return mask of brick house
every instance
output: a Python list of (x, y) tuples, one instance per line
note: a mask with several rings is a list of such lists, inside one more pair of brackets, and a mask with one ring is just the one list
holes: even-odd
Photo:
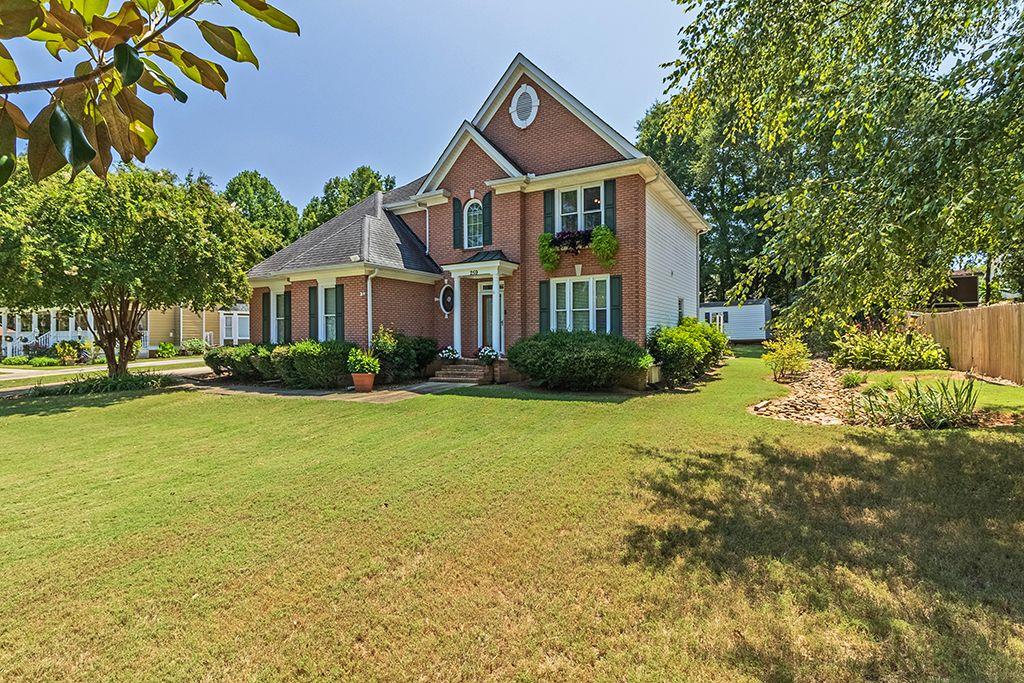
[[(377, 193), (252, 268), (251, 334), (254, 341), (277, 342), (305, 339), (345, 339), (363, 346), (379, 324), (407, 333), (432, 337), (471, 358), (482, 345), (503, 351), (517, 340), (544, 330), (583, 328), (624, 335), (642, 343), (649, 328), (698, 314), (699, 234), (707, 230), (707, 223), (659, 167), (526, 58), (518, 54), (471, 122), (465, 120), (428, 174), (388, 193)], [(541, 234), (590, 230), (600, 224), (614, 229), (620, 246), (614, 267), (605, 269), (588, 249), (563, 252), (557, 270), (544, 270), (537, 250)]]

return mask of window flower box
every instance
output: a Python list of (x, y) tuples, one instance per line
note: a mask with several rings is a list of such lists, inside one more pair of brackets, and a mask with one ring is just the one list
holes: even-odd
[(560, 251), (569, 251), (576, 254), (591, 244), (593, 234), (593, 230), (579, 230), (577, 231), (564, 231), (556, 233), (553, 238), (551, 244), (554, 248)]

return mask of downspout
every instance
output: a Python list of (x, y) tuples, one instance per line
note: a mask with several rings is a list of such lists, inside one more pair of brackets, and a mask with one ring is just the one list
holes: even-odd
[(375, 268), (367, 277), (366, 286), (367, 314), (367, 348), (369, 349), (371, 344), (373, 333), (373, 315), (372, 311), (373, 305), (372, 281), (378, 274), (379, 270)]

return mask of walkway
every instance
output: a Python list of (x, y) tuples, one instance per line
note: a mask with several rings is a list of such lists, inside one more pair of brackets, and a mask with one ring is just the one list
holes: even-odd
[[(31, 369), (0, 366), (0, 381), (19, 379), (34, 379), (44, 377), (106, 370), (106, 364), (100, 365), (64, 366), (47, 368)], [(202, 362), (202, 358), (197, 356), (168, 359), (137, 361), (129, 364), (129, 369), (133, 370), (141, 368), (158, 371), (162, 368), (174, 368), (178, 366)], [(188, 368), (191, 369), (205, 369), (205, 365), (203, 368)]]

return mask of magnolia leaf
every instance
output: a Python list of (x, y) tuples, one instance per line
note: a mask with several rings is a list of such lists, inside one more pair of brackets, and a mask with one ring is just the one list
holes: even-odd
[(237, 28), (220, 26), (204, 20), (198, 22), (199, 29), (206, 42), (218, 53), (236, 62), (248, 62), (259, 68), (259, 63), (248, 42)]
[(157, 7), (161, 4), (159, 0), (136, 0), (136, 4), (148, 15), (152, 15), (155, 11)]
[(263, 0), (232, 0), (240, 9), (261, 21), (277, 29), (292, 33), (299, 34), (300, 30), (296, 21), (286, 14)]
[(107, 130), (107, 135), (111, 145), (118, 153), (123, 161), (127, 163), (134, 159), (134, 152), (128, 118), (115, 102), (113, 93), (105, 93), (100, 99), (97, 106)]
[(156, 41), (147, 45), (146, 49), (149, 53), (165, 59), (175, 65), (186, 77), (207, 88), (220, 93), (226, 98), (226, 85), (228, 78), (226, 71), (218, 64), (201, 58), (168, 41)]
[(51, 114), (49, 122), (49, 129), (52, 142), (62, 157), (72, 166), (72, 179), (91, 162), (96, 155), (96, 151), (89, 142), (81, 125), (70, 116), (62, 104), (58, 104)]
[(0, 0), (0, 39), (7, 39), (26, 36), (41, 25), (44, 19), (43, 9), (40, 3), (33, 0)]
[(109, 3), (109, 0), (70, 0), (71, 9), (73, 9), (81, 15), (86, 24), (91, 24), (96, 16), (106, 14)]
[(145, 65), (147, 70), (143, 78), (140, 83), (144, 88), (156, 94), (168, 93), (177, 101), (183, 103), (187, 102), (189, 96), (178, 87), (172, 79), (164, 73), (162, 69), (153, 61), (149, 59), (141, 59)]
[(52, 102), (39, 112), (30, 125), (29, 130), (27, 156), (31, 175), (37, 183), (62, 169), (67, 163), (54, 144), (50, 132), (50, 118), (57, 106), (57, 102)]
[(115, 67), (122, 77), (123, 86), (127, 87), (134, 84), (141, 78), (144, 68), (138, 52), (134, 47), (126, 43), (121, 43), (114, 47), (114, 63)]
[(20, 75), (16, 64), (5, 46), (0, 42), (0, 85), (16, 85), (20, 80)]
[(56, 30), (69, 38), (73, 38), (77, 40), (84, 40), (89, 34), (82, 17), (69, 11), (59, 2), (52, 2), (50, 6), (50, 11), (45, 14), (45, 22), (44, 29)]
[(115, 15), (109, 18), (96, 16), (92, 23), (93, 30), (89, 37), (95, 46), (102, 51), (108, 51), (114, 48), (117, 44), (125, 42), (144, 31), (146, 23), (133, 2), (126, 1)]
[(0, 186), (4, 185), (10, 178), (16, 168), (16, 129), (13, 121), (5, 109), (0, 111)]
[(23, 139), (27, 139), (30, 124), (26, 116), (16, 105), (9, 101), (0, 101), (0, 112), (4, 112), (11, 119), (14, 124), (17, 136)]

